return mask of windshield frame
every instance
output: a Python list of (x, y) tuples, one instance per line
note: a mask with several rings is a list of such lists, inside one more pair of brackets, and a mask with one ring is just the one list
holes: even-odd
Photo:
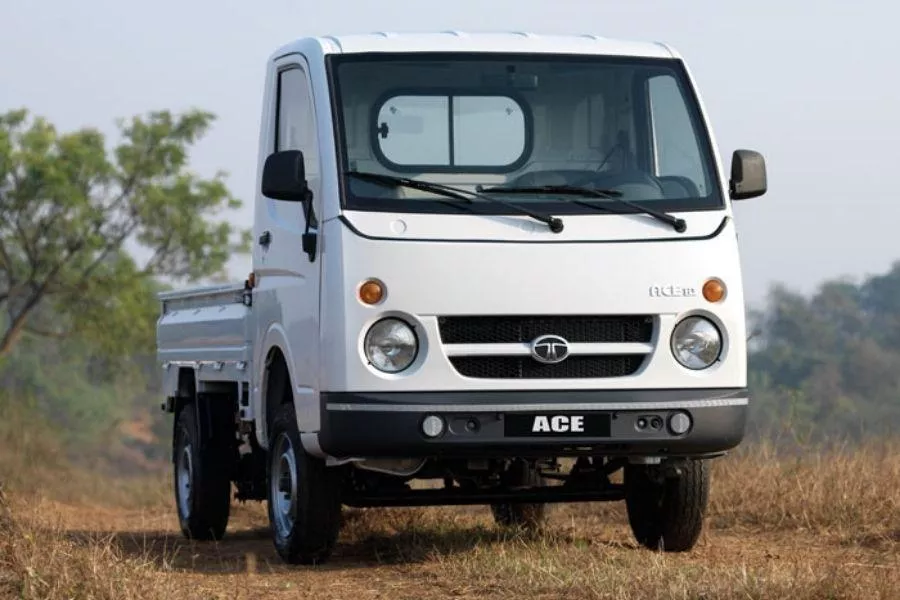
[[(341, 210), (391, 213), (516, 215), (517, 211), (497, 203), (479, 202), (467, 204), (454, 213), (448, 205), (448, 199), (396, 199), (355, 196), (350, 190), (350, 179), (344, 175), (350, 168), (346, 148), (346, 133), (338, 72), (340, 65), (344, 63), (411, 61), (486, 61), (545, 62), (554, 60), (645, 67), (663, 67), (669, 69), (681, 88), (688, 113), (694, 128), (699, 153), (709, 177), (709, 196), (672, 199), (634, 200), (635, 204), (660, 211), (680, 212), (718, 211), (726, 208), (726, 196), (712, 137), (697, 91), (682, 59), (593, 54), (498, 52), (397, 51), (393, 52), (367, 52), (325, 55), (325, 64), (331, 108), (335, 156), (338, 169), (338, 189)], [(530, 200), (518, 203), (522, 196), (505, 198), (530, 209), (561, 215), (598, 215), (598, 211), (565, 200), (553, 194), (547, 194), (547, 200)], [(637, 213), (641, 211), (613, 202), (618, 206), (608, 215)], [(442, 167), (429, 166), (416, 172), (440, 174)], [(409, 176), (408, 170), (394, 172), (400, 176)], [(473, 168), (472, 173), (496, 170)], [(650, 125), (648, 121), (638, 125), (649, 130)], [(493, 93), (497, 90), (484, 87), (485, 93)], [(512, 96), (513, 91), (505, 90), (504, 95)], [(525, 105), (526, 113), (531, 113), (530, 106)], [(421, 87), (409, 86), (420, 92)], [(377, 103), (369, 110), (377, 110)], [(446, 89), (430, 88), (442, 92)], [(603, 201), (594, 199), (599, 205)]]

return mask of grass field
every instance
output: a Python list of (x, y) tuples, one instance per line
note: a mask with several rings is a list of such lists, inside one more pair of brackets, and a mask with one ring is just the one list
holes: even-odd
[(558, 598), (727, 599), (900, 598), (900, 442), (873, 442), (860, 449), (807, 451), (787, 457), (765, 447), (747, 445), (739, 453), (715, 461), (707, 525), (698, 547), (690, 554), (661, 554), (641, 549), (633, 542), (621, 503), (556, 505), (543, 533), (503, 532), (494, 526), (487, 507), (348, 510), (334, 560), (321, 567), (290, 567), (280, 563), (269, 539), (263, 504), (235, 504), (228, 535), (219, 543), (192, 543), (179, 538), (167, 475), (125, 482), (77, 471), (34, 466), (35, 461), (0, 460), (7, 486), (0, 504), (0, 597), (25, 598), (342, 598)]

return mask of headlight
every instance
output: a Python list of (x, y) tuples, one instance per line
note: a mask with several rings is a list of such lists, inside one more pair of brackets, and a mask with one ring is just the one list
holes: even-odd
[(705, 318), (695, 316), (684, 319), (675, 327), (671, 339), (671, 350), (677, 361), (686, 368), (697, 370), (705, 369), (711, 365), (719, 358), (722, 348), (722, 338), (718, 329), (712, 322)]
[(364, 343), (366, 357), (378, 370), (389, 373), (396, 373), (409, 367), (416, 357), (418, 349), (418, 343), (415, 333), (409, 325), (397, 318), (386, 318), (375, 323), (367, 332)]

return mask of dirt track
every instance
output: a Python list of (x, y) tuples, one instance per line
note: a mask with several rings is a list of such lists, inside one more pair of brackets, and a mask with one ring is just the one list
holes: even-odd
[(44, 525), (60, 527), (67, 538), (85, 546), (115, 541), (124, 556), (150, 563), (146, 566), (181, 595), (208, 598), (394, 598), (670, 598), (731, 598), (900, 597), (900, 536), (891, 534), (850, 539), (837, 535), (717, 527), (714, 514), (698, 547), (688, 555), (659, 555), (635, 546), (619, 505), (561, 505), (554, 508), (546, 534), (530, 539), (501, 533), (493, 524), (485, 507), (410, 509), (349, 510), (334, 559), (323, 567), (292, 567), (282, 564), (273, 550), (262, 505), (234, 506), (228, 537), (219, 543), (190, 543), (179, 537), (173, 510), (161, 507), (146, 511), (59, 504), (47, 501), (39, 509)]

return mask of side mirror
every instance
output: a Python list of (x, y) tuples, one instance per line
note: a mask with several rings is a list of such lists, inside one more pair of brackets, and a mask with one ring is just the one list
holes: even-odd
[(760, 153), (750, 150), (735, 150), (732, 157), (730, 188), (730, 195), (733, 200), (747, 199), (763, 195), (767, 190), (767, 179), (765, 161)]
[(263, 195), (276, 200), (299, 201), (308, 200), (310, 194), (305, 176), (305, 170), (303, 154), (298, 150), (286, 150), (273, 153), (266, 158), (263, 169), (261, 189)]

